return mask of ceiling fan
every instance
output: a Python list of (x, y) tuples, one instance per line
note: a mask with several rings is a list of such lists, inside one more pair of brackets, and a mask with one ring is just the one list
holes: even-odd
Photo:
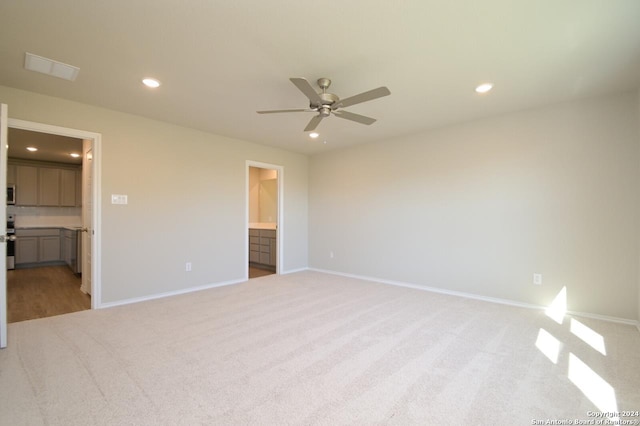
[(346, 98), (341, 100), (337, 95), (325, 92), (331, 84), (331, 80), (327, 78), (321, 78), (317, 80), (318, 86), (322, 89), (322, 93), (318, 93), (305, 78), (290, 78), (291, 82), (309, 99), (310, 103), (309, 108), (303, 109), (293, 109), (277, 110), (257, 111), (258, 114), (282, 113), (291, 112), (316, 112), (319, 114), (312, 118), (304, 130), (306, 132), (315, 130), (318, 125), (324, 118), (328, 117), (332, 114), (337, 117), (357, 122), (366, 125), (370, 125), (376, 121), (376, 119), (342, 110), (341, 108), (350, 106), (379, 98), (391, 94), (387, 87), (381, 87)]

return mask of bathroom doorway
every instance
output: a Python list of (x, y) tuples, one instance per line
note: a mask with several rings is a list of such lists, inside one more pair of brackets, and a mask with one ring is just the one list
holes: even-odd
[(279, 273), (281, 264), (282, 212), (282, 167), (268, 164), (247, 161), (247, 279), (256, 278)]

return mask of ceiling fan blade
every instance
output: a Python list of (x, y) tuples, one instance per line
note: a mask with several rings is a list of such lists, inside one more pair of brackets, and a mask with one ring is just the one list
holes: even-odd
[(380, 87), (375, 89), (352, 96), (341, 100), (332, 106), (332, 110), (333, 109), (341, 107), (346, 107), (360, 103), (376, 99), (382, 97), (390, 95), (391, 93), (387, 87)]
[(315, 112), (315, 110), (309, 109), (285, 109), (283, 110), (273, 110), (257, 111), (258, 114), (283, 113), (294, 112)]
[(318, 115), (313, 117), (305, 128), (304, 131), (306, 132), (315, 130), (318, 125), (324, 117), (320, 115)]
[(290, 78), (290, 80), (310, 101), (312, 105), (322, 105), (322, 100), (319, 95), (307, 80), (303, 78)]
[(376, 120), (376, 119), (358, 114), (357, 114), (342, 110), (338, 111), (334, 111), (333, 114), (337, 117), (357, 122), (362, 124), (369, 125), (373, 124)]

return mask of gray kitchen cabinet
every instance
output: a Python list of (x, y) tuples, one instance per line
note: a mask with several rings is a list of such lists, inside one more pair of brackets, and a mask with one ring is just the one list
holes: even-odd
[(39, 256), (38, 261), (41, 262), (61, 261), (61, 242), (59, 234), (58, 236), (47, 236), (39, 238)]
[(56, 228), (42, 228), (38, 229), (16, 229), (16, 265), (21, 265), (45, 263), (58, 263), (62, 261), (60, 229)]
[(78, 257), (77, 248), (77, 240), (78, 236), (76, 230), (63, 229), (61, 233), (62, 258), (67, 266), (68, 266), (75, 272), (77, 272), (77, 255)]
[(16, 264), (37, 263), (38, 261), (38, 237), (19, 236), (16, 240), (15, 245), (15, 260)]
[(77, 171), (73, 170), (61, 169), (60, 172), (60, 199), (59, 206), (76, 206), (77, 188)]
[(31, 206), (38, 205), (38, 168), (34, 166), (16, 165), (16, 205)]
[(249, 262), (254, 263), (260, 263), (260, 231), (256, 229), (249, 229)]
[(7, 168), (7, 184), (10, 185), (15, 185), (16, 183), (16, 166), (8, 163)]
[(276, 258), (277, 248), (276, 239), (275, 237), (270, 239), (270, 256), (269, 265), (276, 266)]
[(82, 200), (81, 190), (82, 186), (82, 177), (81, 168), (73, 165), (57, 165), (56, 163), (38, 162), (11, 158), (7, 168), (8, 178), (8, 184), (16, 184), (16, 206), (43, 206), (66, 207), (81, 206)]
[(254, 229), (249, 229), (249, 261), (259, 267), (266, 267), (269, 269), (275, 269), (276, 263), (276, 246), (276, 230)]
[(76, 171), (76, 204), (74, 204), (78, 207), (82, 207), (82, 178), (83, 174), (81, 170), (77, 170), (79, 171)]
[(41, 206), (60, 206), (60, 169), (42, 167), (38, 169), (39, 179), (39, 185), (38, 189), (39, 193), (38, 204)]

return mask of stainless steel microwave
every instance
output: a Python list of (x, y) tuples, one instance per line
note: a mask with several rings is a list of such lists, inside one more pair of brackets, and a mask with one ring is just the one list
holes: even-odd
[(15, 185), (8, 185), (7, 188), (7, 205), (15, 205), (16, 201), (16, 189)]

